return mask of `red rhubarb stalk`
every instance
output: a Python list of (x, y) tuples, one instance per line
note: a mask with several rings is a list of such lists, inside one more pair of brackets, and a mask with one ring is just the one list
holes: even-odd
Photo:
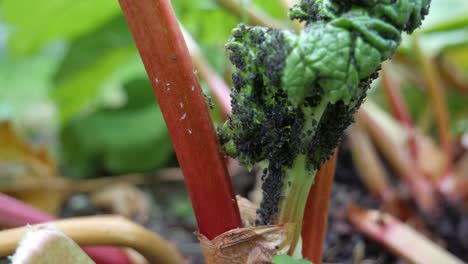
[(224, 163), (224, 159), (204, 97), (186, 45), (169, 0), (119, 0), (149, 77), (168, 128), (179, 163), (182, 170), (197, 220), (200, 232), (210, 239), (231, 229), (242, 226), (238, 208), (228, 173)]
[[(54, 217), (42, 212), (6, 195), (0, 194), (0, 227), (5, 228), (9, 228), (51, 221), (55, 219)], [(85, 247), (84, 250), (97, 264), (131, 264), (131, 263), (127, 255), (122, 251), (116, 248), (101, 246)]]
[(303, 218), (302, 233), (303, 244), (302, 251), (304, 258), (311, 260), (315, 264), (322, 264), (322, 254), (324, 247), (325, 235), (327, 230), (328, 214), (329, 202), (331, 194), (336, 165), (337, 151), (335, 149), (335, 154), (327, 161), (322, 166), (315, 177), (315, 181), (310, 190), (307, 201)]

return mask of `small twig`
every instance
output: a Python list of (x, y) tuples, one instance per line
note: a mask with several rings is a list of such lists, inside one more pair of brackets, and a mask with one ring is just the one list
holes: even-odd
[(181, 170), (175, 167), (173, 168), (165, 168), (149, 174), (132, 174), (112, 176), (108, 176), (91, 179), (71, 180), (65, 177), (61, 177), (21, 178), (21, 181), (17, 180), (13, 180), (0, 184), (0, 193), (13, 192), (19, 192), (41, 190), (59, 191), (68, 193), (81, 192), (88, 192), (116, 183), (127, 183), (136, 185), (145, 184), (150, 184), (156, 181), (183, 181), (183, 176)]
[(427, 263), (463, 264), (463, 262), (419, 233), (415, 230), (390, 215), (374, 210), (366, 210), (350, 203), (347, 212), (348, 218), (356, 228), (370, 238), (381, 244), (398, 256), (410, 263), (426, 264)]
[[(165, 241), (155, 234), (141, 226), (119, 216), (96, 216), (92, 217), (72, 218), (65, 220), (60, 220), (47, 223), (53, 225), (63, 232), (81, 246), (115, 245), (116, 246), (129, 247), (134, 249), (141, 253), (151, 263), (171, 263), (178, 264), (183, 263), (183, 259), (174, 246)], [(21, 238), (27, 231), (27, 227), (23, 227), (0, 231), (0, 256), (4, 257), (12, 254), (18, 245)]]
[(63, 177), (52, 177), (30, 178), (22, 178), (21, 181), (12, 181), (8, 183), (0, 185), (0, 192), (18, 192), (41, 190), (58, 191), (67, 193), (80, 192), (88, 192), (108, 185), (112, 183), (123, 182), (134, 184), (141, 184), (146, 180), (142, 174), (130, 174), (126, 175), (122, 175), (81, 180), (73, 180)]
[(328, 214), (329, 202), (331, 194), (336, 165), (337, 151), (336, 149), (334, 155), (322, 165), (315, 178), (315, 181), (310, 190), (305, 209), (302, 228), (302, 252), (304, 257), (316, 264), (322, 263), (322, 254), (323, 252), (328, 220)]

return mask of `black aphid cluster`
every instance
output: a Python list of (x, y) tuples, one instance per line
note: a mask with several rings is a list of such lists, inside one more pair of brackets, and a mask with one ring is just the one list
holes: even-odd
[(372, 80), (377, 77), (380, 63), (393, 55), (400, 41), (402, 31), (411, 32), (420, 25), (422, 19), (428, 12), (429, 0), (303, 0), (290, 10), (290, 18), (306, 21), (306, 28), (299, 36), (290, 31), (240, 25), (235, 29), (226, 47), (230, 54), (230, 60), (238, 70), (233, 75), (234, 88), (231, 95), (232, 113), (227, 122), (219, 130), (220, 139), (227, 153), (236, 158), (245, 166), (251, 167), (258, 163), (265, 167), (263, 178), (263, 199), (258, 214), (258, 225), (274, 224), (282, 194), (287, 169), (291, 168), (298, 155), (303, 154), (307, 157), (307, 169), (316, 170), (328, 159), (340, 141), (344, 131), (353, 121), (353, 116), (363, 101)]

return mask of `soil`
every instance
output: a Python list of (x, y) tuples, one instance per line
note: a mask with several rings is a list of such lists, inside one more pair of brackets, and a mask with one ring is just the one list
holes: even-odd
[[(346, 142), (340, 147), (332, 195), (330, 203), (329, 224), (327, 232), (324, 256), (324, 263), (406, 263), (376, 243), (364, 237), (359, 233), (349, 224), (344, 215), (344, 210), (347, 204), (351, 201), (365, 208), (374, 209), (378, 209), (381, 205), (380, 201), (369, 193), (359, 178), (353, 164)], [(432, 239), (458, 257), (464, 261), (468, 261), (468, 211), (463, 206), (451, 204), (441, 199), (444, 204), (440, 207), (438, 215), (421, 215), (421, 219), (426, 220), (427, 230), (431, 230)], [(393, 178), (392, 181), (397, 184), (398, 179)], [(419, 211), (414, 206), (413, 211)]]

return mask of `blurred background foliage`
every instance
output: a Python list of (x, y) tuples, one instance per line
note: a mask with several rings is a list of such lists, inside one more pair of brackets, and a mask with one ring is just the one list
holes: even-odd
[[(11, 120), (25, 131), (38, 143), (45, 143), (52, 147), (65, 175), (72, 177), (83, 178), (122, 173), (151, 171), (176, 163), (165, 124), (117, 0), (82, 0), (78, 1), (62, 0), (0, 0), (0, 120)], [(434, 58), (444, 58), (461, 70), (463, 79), (468, 80), (468, 0), (434, 0), (430, 14), (419, 34), (420, 42), (425, 52)], [(233, 27), (243, 20), (222, 9), (215, 0), (173, 0), (172, 3), (180, 21), (196, 40), (212, 66), (222, 75), (229, 71), (229, 64), (223, 47)], [(467, 93), (448, 87), (448, 97), (453, 129), (456, 133), (468, 132)], [(424, 90), (416, 80), (403, 90), (413, 116), (417, 119), (424, 116), (425, 107), (428, 103)], [(286, 21), (286, 13), (282, 0), (257, 0), (243, 2), (255, 5), (277, 19)], [(411, 39), (404, 38), (404, 44), (398, 53), (399, 57), (411, 61), (414, 52)], [(386, 105), (381, 93), (378, 88), (372, 95), (375, 100)], [(406, 68), (402, 65), (402, 75), (413, 73)], [(428, 129), (432, 130), (433, 124), (428, 124)], [(216, 123), (220, 115), (214, 115)]]

